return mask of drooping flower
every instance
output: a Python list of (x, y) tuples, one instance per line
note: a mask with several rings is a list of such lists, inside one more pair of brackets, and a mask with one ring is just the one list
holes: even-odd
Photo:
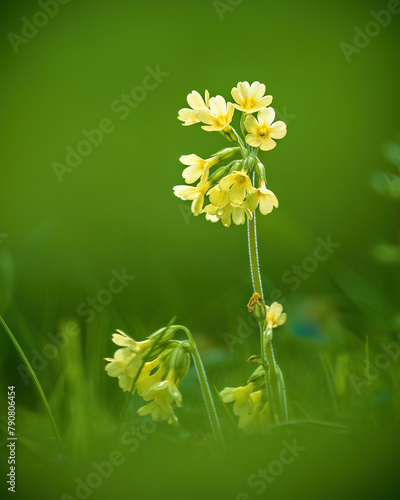
[(242, 204), (246, 196), (254, 191), (251, 181), (247, 174), (243, 172), (234, 172), (229, 174), (222, 179), (219, 184), (220, 188), (223, 192), (227, 193), (230, 201), (234, 204)]
[[(157, 421), (166, 421), (169, 423), (177, 424), (178, 420), (174, 412), (172, 404), (181, 407), (182, 401), (182, 396), (178, 388), (179, 383), (184, 377), (189, 369), (190, 361), (190, 356), (184, 347), (182, 342), (178, 342), (173, 348), (166, 352), (156, 372), (151, 373), (157, 365), (153, 363), (147, 363), (143, 370), (143, 374), (137, 384), (137, 389), (140, 396), (146, 401), (152, 402), (138, 410), (138, 415), (144, 415), (151, 413), (153, 419)], [(168, 375), (164, 376), (168, 369)]]
[[(152, 386), (162, 381), (162, 379), (167, 369), (164, 364), (161, 356), (152, 361), (144, 363), (144, 364), (137, 381), (135, 387), (139, 395), (144, 398), (145, 395), (148, 394)], [(158, 367), (158, 368), (155, 372), (154, 370)]]
[(189, 155), (182, 155), (179, 159), (181, 163), (188, 166), (183, 170), (182, 175), (186, 182), (186, 183), (191, 184), (200, 178), (204, 174), (206, 170), (213, 166), (219, 161), (218, 158), (214, 157), (207, 159), (203, 159), (194, 153)]
[(266, 396), (265, 387), (263, 383), (265, 376), (263, 371), (261, 375), (262, 368), (256, 370), (253, 374), (254, 381), (250, 381), (246, 386), (240, 386), (235, 388), (229, 387), (223, 389), (220, 393), (220, 395), (224, 403), (234, 402), (233, 413), (239, 417), (238, 427), (248, 434), (252, 434), (262, 432), (266, 429), (270, 421), (269, 407)]
[(203, 210), (204, 213), (206, 213), (206, 219), (216, 223), (219, 219), (225, 227), (230, 227), (232, 220), (235, 225), (240, 225), (244, 224), (246, 220), (246, 216), (250, 219), (252, 218), (252, 214), (247, 208), (244, 204), (240, 205), (236, 205), (228, 201), (223, 205), (218, 207), (211, 204), (207, 205)]
[(123, 391), (132, 391), (134, 381), (138, 374), (143, 362), (143, 354), (147, 349), (151, 347), (153, 341), (151, 339), (141, 342), (137, 342), (121, 331), (117, 333), (113, 334), (112, 340), (117, 345), (122, 347), (116, 351), (113, 358), (106, 358), (107, 364), (105, 368), (109, 376), (118, 378), (119, 385)]
[(178, 185), (174, 187), (174, 194), (178, 197), (183, 200), (187, 200), (192, 201), (191, 209), (194, 215), (199, 215), (201, 211), (204, 204), (204, 198), (206, 194), (210, 187), (210, 184), (208, 180), (208, 170), (205, 170), (205, 172), (197, 186)]
[(182, 398), (181, 394), (178, 389), (177, 384), (170, 372), (165, 379), (151, 386), (148, 392), (143, 395), (143, 400), (148, 401), (154, 399), (162, 401), (165, 404), (172, 404), (173, 402), (179, 407), (181, 406)]
[(209, 131), (222, 131), (231, 123), (235, 108), (231, 102), (226, 103), (225, 99), (222, 96), (218, 95), (215, 97), (211, 97), (209, 101), (209, 106), (199, 108), (197, 112), (197, 117), (202, 123), (207, 124), (202, 126), (202, 129)]
[(269, 106), (273, 100), (272, 95), (264, 96), (266, 90), (265, 85), (257, 81), (253, 82), (251, 85), (246, 81), (237, 83), (237, 87), (234, 87), (231, 92), (232, 96), (237, 104), (233, 104), (235, 108), (246, 113), (253, 113), (260, 110), (261, 108)]
[(155, 400), (140, 408), (137, 413), (141, 416), (144, 416), (150, 414), (153, 420), (157, 422), (165, 421), (169, 424), (178, 425), (178, 420), (171, 405), (167, 404), (160, 400)]
[(251, 412), (253, 405), (250, 396), (254, 389), (254, 383), (250, 383), (245, 386), (240, 386), (235, 388), (229, 387), (224, 388), (220, 393), (220, 395), (224, 403), (234, 402), (233, 410), (234, 414), (240, 417), (248, 414)]
[(208, 108), (209, 104), (209, 93), (206, 89), (204, 100), (202, 97), (197, 91), (193, 91), (187, 95), (187, 101), (190, 107), (191, 108), (182, 108), (178, 113), (178, 119), (184, 122), (182, 125), (187, 126), (192, 125), (200, 121), (197, 116), (197, 112), (199, 108), (204, 107)]
[(244, 123), (246, 130), (250, 133), (246, 135), (245, 140), (250, 146), (257, 147), (264, 151), (268, 151), (276, 147), (276, 142), (272, 139), (279, 139), (284, 138), (287, 132), (286, 125), (283, 121), (278, 121), (274, 123), (275, 116), (275, 112), (273, 108), (263, 108), (258, 111), (257, 119), (252, 115), (247, 116)]
[(275, 328), (285, 323), (287, 317), (286, 313), (283, 313), (283, 306), (277, 302), (273, 302), (270, 306), (266, 306), (266, 312), (267, 310), (266, 318), (267, 328)]
[(211, 203), (204, 208), (201, 212), (206, 213), (206, 218), (212, 222), (217, 222), (219, 219), (225, 227), (230, 227), (232, 220), (235, 225), (240, 225), (245, 223), (246, 217), (252, 218), (252, 213), (246, 206), (244, 203), (233, 203), (229, 198), (228, 192), (222, 191), (219, 184), (210, 190), (209, 197)]
[(266, 188), (264, 179), (261, 186), (249, 195), (246, 199), (246, 204), (250, 211), (254, 211), (259, 207), (260, 212), (265, 215), (273, 211), (273, 207), (278, 207), (279, 203), (274, 193)]
[(270, 414), (268, 402), (263, 398), (264, 394), (264, 390), (260, 390), (250, 394), (250, 403), (251, 411), (245, 415), (241, 415), (239, 418), (239, 428), (243, 430), (247, 434), (262, 433), (266, 431), (270, 422)]

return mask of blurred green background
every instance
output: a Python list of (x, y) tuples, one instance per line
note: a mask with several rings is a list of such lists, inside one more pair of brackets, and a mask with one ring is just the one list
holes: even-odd
[[(366, 344), (374, 357), (381, 343), (393, 341), (398, 331), (398, 268), (380, 263), (389, 259), (373, 249), (376, 243), (396, 243), (398, 235), (398, 208), (385, 182), (398, 187), (400, 127), (399, 13), (347, 61), (341, 43), (353, 44), (357, 26), (363, 33), (377, 11), (388, 8), (388, 2), (363, 0), (324, 2), (269, 2), (252, 0), (212, 2), (99, 2), (68, 2), (30, 38), (21, 43), (22, 27), (44, 8), (37, 2), (2, 3), (0, 18), (2, 149), (0, 192), (0, 310), (30, 360), (48, 341), (48, 335), (62, 329), (66, 321), (77, 321), (82, 335), (37, 372), (65, 438), (86, 465), (100, 448), (113, 445), (110, 436), (125, 400), (113, 380), (106, 380), (102, 358), (113, 353), (110, 336), (117, 327), (141, 339), (176, 316), (196, 334), (213, 386), (243, 385), (252, 370), (244, 361), (257, 350), (257, 335), (247, 321), (246, 304), (251, 293), (245, 226), (225, 228), (189, 214), (190, 204), (173, 197), (172, 187), (182, 182), (179, 155), (193, 153), (206, 157), (227, 145), (221, 135), (204, 132), (197, 126), (183, 128), (176, 118), (178, 110), (186, 105), (186, 95), (194, 89), (230, 97), (230, 89), (242, 80), (265, 82), (279, 118), (288, 123), (288, 135), (272, 152), (261, 154), (266, 165), (270, 188), (277, 194), (281, 207), (266, 217), (258, 217), (260, 257), (266, 299), (278, 289), (290, 319), (276, 342), (277, 355), (285, 372), (293, 415), (304, 418), (295, 401), (314, 419), (349, 425), (361, 432), (346, 450), (334, 437), (310, 433), (309, 457), (292, 469), (292, 488), (284, 476), (273, 484), (275, 498), (307, 498), (320, 498), (329, 491), (348, 499), (373, 489), (366, 478), (381, 486), (381, 499), (393, 486), (391, 463), (397, 459), (390, 432), (397, 432), (399, 373), (396, 360), (360, 397), (352, 387), (351, 374), (362, 374)], [(52, 432), (33, 387), (22, 382), (17, 366), (21, 363), (7, 336), (0, 335), (1, 401), (8, 385), (17, 385), (20, 420), (27, 442), (21, 445), (20, 492), (29, 491), (31, 485), (45, 496), (46, 484), (39, 481), (32, 463), (38, 460), (43, 475), (55, 465), (55, 454), (43, 452), (44, 436), (51, 442)], [(274, 436), (262, 442), (232, 436), (233, 453), (219, 472), (218, 481), (211, 473), (198, 491), (199, 498), (234, 498), (244, 490), (259, 498), (245, 483), (249, 474), (281, 441)], [(164, 494), (147, 489), (157, 476), (150, 466), (156, 455), (166, 464), (191, 454), (199, 472), (208, 455), (189, 446), (177, 453), (164, 426), (146, 453), (144, 444), (139, 457), (131, 456), (130, 468), (143, 463), (136, 498), (178, 497), (179, 484), (194, 485), (197, 476), (181, 464), (181, 472), (163, 469)], [(106, 120), (112, 129), (74, 169), (57, 176), (53, 162), (65, 163), (68, 146), (75, 150), (84, 135)], [(285, 276), (293, 276), (293, 269), (315, 253), (318, 237), (340, 245), (293, 289)], [(112, 276), (124, 270), (133, 279), (91, 316), (86, 301), (108, 287)], [(60, 463), (48, 498), (58, 498), (72, 486), (76, 474), (71, 464)], [(149, 69), (162, 72), (156, 85), (137, 98), (133, 109), (121, 108), (121, 101), (148, 78)], [(92, 498), (107, 498), (116, 483), (128, 493), (139, 478), (127, 471), (94, 492)], [(197, 414), (183, 416), (188, 434), (208, 431), (203, 409)], [(201, 405), (193, 376), (182, 389), (185, 398)], [(233, 347), (227, 341), (227, 333), (244, 337)], [(247, 457), (249, 470), (241, 470), (237, 457)], [(79, 447), (86, 441), (87, 457)]]

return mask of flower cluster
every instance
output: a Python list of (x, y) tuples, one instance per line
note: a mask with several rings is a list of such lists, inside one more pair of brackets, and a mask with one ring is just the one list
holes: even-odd
[(109, 376), (118, 378), (119, 385), (123, 391), (137, 392), (148, 404), (138, 409), (138, 415), (150, 415), (156, 421), (165, 421), (171, 424), (177, 424), (178, 420), (174, 411), (173, 404), (180, 408), (183, 399), (178, 388), (179, 384), (186, 374), (190, 365), (190, 357), (188, 350), (187, 342), (178, 341), (171, 339), (176, 329), (167, 327), (156, 332), (142, 342), (137, 342), (121, 331), (112, 335), (112, 341), (120, 347), (115, 353), (113, 358), (105, 358), (108, 363), (105, 368)]
[[(204, 130), (219, 132), (235, 146), (221, 150), (205, 160), (195, 154), (184, 155), (180, 157), (181, 163), (186, 166), (182, 174), (187, 185), (199, 181), (196, 186), (180, 185), (174, 187), (174, 194), (181, 199), (192, 201), (192, 211), (194, 215), (205, 214), (207, 220), (214, 222), (221, 221), (224, 226), (229, 227), (232, 221), (237, 225), (243, 224), (247, 217), (251, 219), (256, 208), (264, 215), (269, 214), (278, 204), (277, 196), (266, 187), (267, 182), (264, 166), (258, 158), (259, 149), (267, 152), (276, 146), (275, 139), (282, 139), (286, 134), (286, 126), (283, 121), (275, 121), (275, 111), (270, 106), (273, 97), (265, 94), (265, 85), (257, 81), (250, 85), (247, 81), (238, 83), (231, 91), (235, 103), (227, 102), (222, 96), (210, 97), (206, 90), (204, 98), (196, 91), (192, 91), (187, 97), (189, 108), (184, 108), (179, 111), (178, 118), (186, 126), (201, 123)], [(240, 123), (242, 137), (231, 125), (235, 109), (242, 112)], [(241, 159), (232, 159), (237, 154), (241, 155)], [(205, 205), (207, 195), (210, 203)], [(231, 160), (227, 165), (225, 160)]]
[(241, 430), (248, 434), (262, 433), (266, 431), (270, 422), (270, 411), (266, 389), (264, 368), (259, 365), (250, 377), (246, 386), (232, 387), (226, 387), (219, 393), (224, 403), (234, 402), (233, 413), (240, 418), (238, 425)]
[[(278, 417), (275, 413), (277, 409), (272, 410), (270, 402), (272, 395), (268, 393), (269, 388), (267, 386), (266, 381), (273, 367), (263, 365), (262, 360), (259, 356), (252, 356), (250, 359), (260, 363), (249, 379), (246, 386), (232, 387), (226, 387), (219, 393), (224, 403), (234, 402), (233, 413), (239, 417), (239, 428), (248, 434), (262, 433), (266, 431), (271, 422)], [(253, 312), (262, 330), (266, 342), (272, 341), (272, 329), (284, 324), (286, 320), (286, 313), (283, 313), (283, 308), (281, 304), (275, 302), (268, 306), (263, 303), (262, 297), (258, 294), (254, 293), (249, 302), (248, 307), (249, 311)]]

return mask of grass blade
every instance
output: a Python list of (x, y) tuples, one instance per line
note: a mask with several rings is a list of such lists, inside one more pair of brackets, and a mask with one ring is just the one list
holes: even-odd
[(55, 420), (48, 402), (41, 385), (34, 371), (24, 353), (18, 342), (11, 331), (1, 315), (0, 316), (0, 322), (8, 335), (10, 339), (17, 351), (22, 360), (26, 366), (33, 380), (40, 397), (41, 398), (47, 412), (50, 420), (59, 445), (62, 447), (61, 439), (58, 430)]

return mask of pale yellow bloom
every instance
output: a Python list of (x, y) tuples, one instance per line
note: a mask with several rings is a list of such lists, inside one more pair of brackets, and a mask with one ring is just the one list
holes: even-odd
[(253, 434), (262, 432), (266, 431), (270, 422), (270, 414), (268, 402), (262, 402), (263, 390), (256, 391), (258, 392), (253, 392), (250, 396), (251, 411), (248, 414), (240, 416), (239, 421), (239, 428), (243, 430), (247, 434)]
[[(163, 360), (159, 357), (152, 361), (144, 364), (136, 383), (136, 388), (139, 395), (145, 399), (144, 396), (148, 394), (152, 386), (162, 381), (163, 376), (167, 370), (164, 366), (160, 366)], [(158, 365), (159, 367), (151, 376), (151, 373)]]
[(132, 390), (134, 380), (138, 373), (142, 363), (141, 356), (127, 348), (123, 348), (116, 351), (113, 358), (105, 358), (108, 363), (105, 368), (109, 376), (118, 378), (119, 385), (123, 391), (128, 391)]
[(207, 205), (203, 210), (204, 213), (206, 213), (206, 218), (212, 222), (217, 222), (219, 219), (225, 227), (230, 227), (232, 220), (235, 225), (240, 225), (244, 224), (246, 220), (246, 216), (250, 219), (252, 218), (252, 214), (244, 204), (240, 205), (235, 205), (228, 201), (223, 205), (218, 207), (211, 204)]
[(148, 340), (141, 342), (137, 342), (121, 331), (118, 333), (113, 334), (112, 339), (115, 344), (121, 346), (122, 348), (116, 351), (113, 358), (106, 358), (107, 364), (105, 368), (109, 376), (118, 378), (119, 385), (123, 391), (131, 391), (133, 386), (134, 381), (138, 374), (142, 364), (142, 356), (144, 351), (152, 345), (152, 340)]
[(246, 196), (254, 191), (251, 181), (247, 174), (243, 172), (234, 172), (229, 174), (222, 179), (219, 184), (220, 188), (223, 192), (228, 193), (228, 197), (232, 204), (242, 204)]
[(222, 191), (219, 185), (217, 185), (209, 191), (209, 198), (211, 203), (201, 211), (206, 214), (207, 219), (213, 222), (220, 220), (225, 227), (229, 227), (232, 220), (235, 225), (240, 225), (245, 223), (246, 217), (252, 218), (252, 214), (251, 212), (244, 203), (233, 203), (229, 198), (228, 192)]
[(233, 411), (239, 418), (238, 427), (248, 434), (252, 434), (265, 431), (270, 421), (269, 405), (265, 400), (265, 394), (263, 389), (253, 392), (255, 388), (255, 383), (251, 382), (247, 385), (234, 388), (228, 387), (221, 391), (220, 395), (224, 403), (234, 402)]
[(265, 185), (265, 181), (262, 181), (262, 186), (249, 195), (246, 199), (246, 204), (250, 211), (254, 211), (258, 206), (261, 213), (265, 215), (273, 211), (273, 207), (278, 207), (279, 205), (277, 198), (272, 191), (267, 189)]
[(190, 107), (191, 108), (183, 108), (179, 111), (178, 115), (178, 119), (184, 122), (182, 125), (187, 126), (192, 125), (200, 121), (197, 116), (197, 112), (199, 108), (204, 107), (208, 108), (209, 104), (209, 93), (206, 89), (205, 94), (205, 100), (196, 90), (189, 93), (187, 97), (187, 101)]
[(227, 127), (231, 123), (235, 108), (232, 103), (226, 103), (225, 99), (222, 96), (218, 95), (215, 97), (210, 98), (208, 107), (202, 107), (197, 110), (197, 119), (206, 124), (201, 127), (207, 131), (221, 131)]
[(169, 423), (177, 424), (178, 420), (171, 405), (174, 403), (179, 407), (181, 406), (182, 398), (181, 394), (178, 389), (176, 380), (174, 378), (174, 372), (172, 368), (163, 381), (165, 371), (165, 366), (160, 367), (153, 375), (149, 375), (156, 365), (146, 362), (147, 366), (144, 374), (140, 376), (140, 380), (137, 384), (137, 389), (140, 396), (146, 401), (153, 401), (138, 410), (138, 415), (145, 415), (151, 413), (152, 417), (155, 421), (166, 421)]
[(266, 90), (265, 85), (257, 81), (253, 82), (251, 85), (247, 81), (243, 82), (239, 82), (236, 87), (233, 88), (231, 92), (232, 96), (237, 104), (233, 104), (235, 108), (246, 113), (253, 113), (260, 110), (261, 108), (269, 106), (272, 101), (272, 95), (264, 96)]
[(141, 416), (144, 416), (150, 414), (153, 420), (158, 422), (165, 421), (169, 424), (178, 425), (178, 420), (171, 405), (167, 404), (160, 400), (155, 400), (140, 408), (137, 413)]
[(220, 395), (224, 403), (232, 402), (234, 401), (233, 411), (235, 415), (239, 416), (243, 416), (248, 414), (252, 411), (253, 405), (250, 396), (254, 388), (254, 383), (250, 383), (245, 386), (240, 386), (235, 388), (229, 387), (223, 389), (220, 393)]
[(203, 159), (194, 153), (189, 155), (182, 155), (179, 159), (181, 163), (189, 166), (183, 170), (182, 175), (186, 182), (186, 183), (191, 184), (199, 179), (205, 172), (207, 170), (214, 165), (220, 160), (215, 157), (208, 159)]
[(207, 193), (209, 197), (211, 204), (216, 206), (219, 207), (225, 204), (228, 200), (228, 196), (226, 192), (222, 191), (219, 185), (216, 185)]
[(276, 145), (276, 142), (272, 139), (279, 139), (284, 138), (287, 132), (286, 125), (283, 121), (278, 121), (274, 123), (275, 116), (275, 112), (273, 108), (263, 108), (257, 112), (257, 119), (252, 115), (247, 116), (244, 123), (246, 128), (249, 133), (245, 138), (246, 142), (251, 146), (256, 147), (260, 147), (261, 150), (266, 151), (273, 149)]
[(194, 187), (194, 186), (179, 185), (174, 187), (174, 194), (178, 197), (183, 200), (188, 200), (192, 201), (191, 209), (194, 215), (199, 215), (202, 209), (204, 202), (204, 198), (206, 194), (210, 187), (210, 183), (208, 181), (208, 170), (206, 170), (198, 185)]
[(173, 402), (179, 407), (181, 406), (182, 398), (181, 394), (176, 385), (175, 381), (167, 376), (166, 379), (155, 384), (151, 387), (148, 393), (143, 396), (143, 399), (149, 401), (153, 399), (159, 400), (166, 404), (172, 404)]
[(277, 302), (273, 302), (270, 306), (266, 306), (267, 315), (266, 316), (266, 321), (268, 328), (275, 328), (285, 323), (287, 317), (286, 313), (283, 313), (283, 306)]

